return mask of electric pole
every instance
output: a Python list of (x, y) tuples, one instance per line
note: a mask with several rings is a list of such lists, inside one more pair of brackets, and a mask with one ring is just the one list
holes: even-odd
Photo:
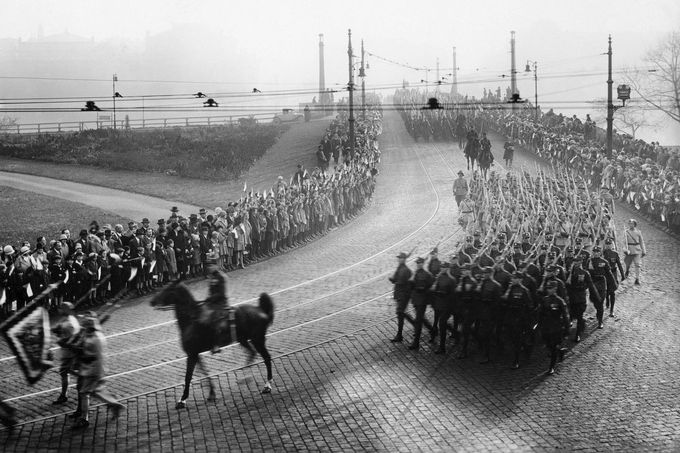
[(112, 93), (113, 103), (113, 121), (114, 129), (118, 128), (117, 127), (116, 120), (116, 91), (115, 84), (117, 80), (117, 74), (113, 74), (112, 81), (113, 89)]
[(607, 112), (606, 149), (606, 156), (611, 159), (612, 153), (613, 129), (613, 121), (614, 107), (612, 98), (613, 94), (612, 90), (613, 86), (612, 73), (612, 44), (611, 35), (609, 35), (608, 42), (608, 78), (607, 83), (608, 87), (607, 106)]
[(351, 28), (348, 31), (348, 49), (349, 71), (349, 81), (348, 85), (349, 97), (349, 129), (350, 151), (352, 157), (354, 156), (355, 148), (354, 111), (353, 113), (354, 104), (353, 96), (354, 86), (353, 59), (353, 53), (351, 39)]
[(324, 57), (324, 35), (319, 33), (319, 96), (318, 100), (319, 104), (324, 105), (326, 101), (325, 86), (325, 80)]
[(362, 102), (362, 119), (365, 120), (366, 118), (366, 109), (365, 86), (365, 60), (364, 43), (362, 38), (361, 45), (361, 63), (359, 76), (361, 77)]
[(458, 94), (457, 89), (457, 74), (456, 53), (456, 48), (454, 45), (453, 50), (453, 62), (452, 81), (451, 94), (455, 96), (454, 97)]
[[(517, 88), (516, 77), (515, 47), (515, 31), (511, 31), (511, 42), (510, 40), (511, 48), (511, 95), (514, 100), (517, 97), (514, 95), (518, 94)], [(512, 108), (513, 112), (516, 111), (516, 103), (512, 103)]]

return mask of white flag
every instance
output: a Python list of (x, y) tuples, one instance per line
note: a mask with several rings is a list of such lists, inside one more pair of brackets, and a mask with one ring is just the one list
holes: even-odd
[(25, 291), (26, 289), (27, 297), (29, 297), (29, 298), (33, 296), (32, 288), (31, 287), (30, 283), (24, 285)]

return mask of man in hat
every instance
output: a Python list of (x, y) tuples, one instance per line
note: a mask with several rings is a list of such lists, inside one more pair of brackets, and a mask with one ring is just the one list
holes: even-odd
[[(414, 307), (415, 312), (414, 329), (414, 338), (412, 343), (408, 349), (413, 350), (418, 350), (426, 308), (429, 302), (430, 295), (430, 291), (435, 279), (428, 271), (424, 269), (424, 265), (425, 259), (419, 256), (416, 260), (416, 270), (413, 276), (412, 283), (411, 301)], [(433, 329), (430, 336), (434, 338), (435, 334)]]
[[(617, 251), (613, 249), (614, 242), (611, 238), (605, 239), (603, 257), (609, 264), (614, 280), (614, 285), (608, 286), (607, 289), (607, 293), (606, 308), (610, 308), (610, 317), (613, 317), (615, 301), (615, 291), (618, 286), (619, 281), (625, 279), (625, 275), (619, 255)], [(619, 274), (622, 279), (619, 280)]]
[(52, 404), (56, 405), (62, 404), (68, 401), (67, 394), (69, 383), (69, 374), (73, 374), (77, 373), (77, 363), (76, 361), (78, 353), (77, 346), (81, 339), (81, 327), (75, 315), (73, 303), (67, 302), (62, 302), (59, 308), (59, 314), (60, 318), (56, 325), (51, 329), (57, 337), (57, 343), (60, 347), (59, 354), (59, 372), (61, 379), (61, 392), (59, 396)]
[(626, 242), (625, 256), (624, 261), (626, 265), (625, 277), (628, 277), (631, 266), (633, 266), (635, 278), (634, 285), (640, 285), (641, 260), (646, 254), (646, 249), (643, 237), (641, 232), (637, 227), (637, 221), (631, 218), (628, 222), (628, 229), (626, 229), (624, 237)]
[(207, 210), (204, 208), (200, 208), (199, 210), (199, 214), (198, 219), (199, 223), (203, 223), (203, 222), (207, 221)]
[(438, 329), (439, 337), (439, 346), (434, 354), (441, 354), (445, 353), (445, 345), (448, 327), (448, 319), (454, 314), (454, 291), (457, 285), (457, 278), (453, 273), (450, 263), (443, 263), (441, 272), (437, 275), (433, 291), (433, 306), (435, 313), (435, 318), (439, 322), (433, 326)]
[(459, 205), (460, 216), (459, 217), (458, 222), (466, 231), (474, 223), (475, 219), (475, 206), (474, 202), (471, 198), (469, 193), (467, 193)]
[(213, 264), (211, 262), (211, 267), (209, 287), (209, 294), (204, 303), (207, 309), (206, 314), (208, 322), (212, 329), (212, 353), (217, 353), (221, 351), (221, 344), (226, 344), (227, 342), (223, 341), (224, 327), (224, 312), (229, 308), (227, 292), (227, 276)]
[(583, 259), (581, 255), (578, 255), (573, 258), (572, 266), (568, 274), (566, 283), (569, 297), (569, 305), (570, 317), (577, 320), (576, 332), (574, 342), (580, 342), (581, 338), (581, 334), (585, 328), (585, 320), (583, 316), (587, 306), (586, 295), (586, 291), (590, 291), (590, 298), (596, 301), (600, 296), (597, 292), (597, 290), (593, 284), (591, 276), (589, 272), (583, 268)]
[(464, 177), (464, 172), (459, 170), (458, 174), (458, 178), (454, 180), (453, 187), (453, 194), (455, 198), (457, 205), (460, 209), (461, 202), (463, 201), (469, 190), (469, 186), (467, 181)]
[(550, 354), (550, 362), (548, 374), (553, 375), (558, 356), (563, 361), (564, 350), (561, 346), (563, 337), (568, 333), (570, 326), (570, 319), (567, 305), (563, 298), (557, 296), (558, 284), (558, 280), (548, 280), (545, 285), (545, 290), (547, 293), (541, 300), (539, 307), (539, 323), (545, 344)]
[(511, 368), (515, 369), (519, 368), (519, 356), (527, 336), (531, 331), (532, 326), (529, 325), (531, 318), (531, 313), (534, 309), (534, 303), (529, 290), (522, 283), (524, 276), (521, 272), (515, 271), (512, 275), (510, 285), (502, 297), (505, 307), (505, 317), (504, 324), (508, 328), (514, 351), (514, 360)]
[[(474, 320), (474, 308), (478, 298), (478, 294), (477, 290), (478, 282), (472, 275), (470, 263), (461, 264), (461, 276), (458, 280), (458, 283), (454, 291), (456, 299), (456, 303), (454, 309), (454, 332), (458, 330), (458, 325), (462, 326), (461, 330), (463, 339), (462, 346), (462, 350), (458, 358), (462, 359), (467, 357), (469, 338)], [(455, 338), (456, 342), (459, 338)]]
[(593, 256), (590, 261), (588, 269), (599, 297), (594, 298), (591, 292), (591, 300), (595, 306), (598, 320), (598, 328), (603, 329), (603, 321), (604, 303), (603, 298), (607, 297), (609, 286), (616, 290), (616, 281), (607, 260), (602, 257), (602, 249), (598, 245), (592, 248)]
[(403, 329), (405, 317), (405, 311), (411, 296), (411, 281), (412, 272), (406, 264), (406, 260), (410, 254), (402, 252), (397, 256), (398, 262), (398, 266), (393, 276), (389, 278), (389, 281), (394, 284), (393, 296), (396, 302), (396, 310), (398, 325), (397, 335), (390, 341), (395, 342), (399, 342), (403, 341)]
[(494, 272), (493, 266), (481, 268), (483, 276), (476, 289), (479, 294), (479, 303), (476, 308), (476, 312), (475, 316), (478, 334), (484, 357), (481, 363), (484, 364), (490, 362), (490, 347), (492, 335), (496, 326), (495, 323), (498, 318), (498, 312), (500, 308), (500, 301), (503, 294), (503, 287), (493, 278)]
[(79, 390), (80, 402), (79, 406), (80, 416), (74, 424), (74, 429), (83, 429), (89, 427), (89, 409), (90, 397), (94, 396), (105, 402), (112, 411), (114, 418), (118, 417), (120, 411), (124, 406), (118, 402), (114, 398), (104, 387), (104, 378), (106, 370), (105, 363), (105, 354), (106, 340), (102, 332), (96, 313), (90, 312), (81, 319), (81, 327), (83, 331), (83, 338), (80, 349), (79, 360), (79, 374), (82, 379)]

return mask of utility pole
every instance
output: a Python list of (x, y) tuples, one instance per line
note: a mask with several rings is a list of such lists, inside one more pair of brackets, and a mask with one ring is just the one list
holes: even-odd
[(366, 118), (366, 109), (365, 86), (365, 60), (364, 43), (362, 38), (361, 45), (361, 63), (359, 76), (361, 77), (362, 102), (362, 119), (365, 120)]
[(613, 95), (612, 64), (612, 44), (611, 35), (609, 35), (608, 42), (608, 78), (607, 83), (608, 87), (607, 106), (607, 112), (606, 149), (606, 156), (611, 159), (612, 153), (613, 129), (613, 120), (614, 108), (612, 99)]
[(348, 31), (348, 49), (349, 71), (349, 81), (348, 85), (349, 95), (349, 135), (351, 156), (354, 157), (355, 148), (354, 111), (353, 113), (354, 103), (353, 97), (354, 85), (353, 60), (353, 53), (351, 39), (351, 28)]
[(113, 74), (112, 81), (113, 89), (112, 93), (113, 103), (113, 121), (114, 129), (118, 128), (117, 127), (116, 118), (116, 89), (115, 84), (118, 79), (117, 78), (117, 74)]
[(324, 57), (324, 35), (319, 33), (319, 96), (319, 104), (325, 105), (325, 80)]
[[(511, 31), (511, 42), (510, 40), (511, 48), (511, 94), (514, 98), (516, 93), (518, 95), (516, 79), (515, 44), (515, 31)], [(513, 102), (512, 107), (513, 112), (516, 111), (517, 106)]]
[(451, 93), (454, 97), (458, 94), (457, 87), (457, 74), (456, 53), (456, 48), (454, 45), (453, 50), (453, 61), (452, 82)]

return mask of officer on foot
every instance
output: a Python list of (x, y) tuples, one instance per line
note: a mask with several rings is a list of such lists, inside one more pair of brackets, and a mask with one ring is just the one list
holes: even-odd
[(640, 231), (637, 227), (637, 221), (631, 218), (628, 222), (628, 228), (624, 235), (627, 247), (625, 251), (625, 256), (624, 261), (626, 264), (626, 268), (625, 277), (628, 277), (631, 265), (634, 269), (635, 277), (634, 285), (640, 285), (641, 260), (646, 254), (646, 249), (643, 237)]
[(597, 294), (595, 298), (593, 292), (590, 292), (591, 300), (595, 306), (598, 320), (598, 328), (603, 329), (603, 317), (604, 309), (603, 305), (604, 301), (602, 300), (607, 294), (610, 286), (614, 287), (615, 281), (608, 262), (602, 256), (602, 249), (598, 245), (592, 248), (593, 255), (589, 264), (589, 269), (594, 285), (597, 290)]
[[(413, 276), (412, 285), (411, 301), (415, 311), (414, 334), (413, 342), (408, 349), (415, 350), (419, 350), (419, 344), (425, 313), (430, 296), (430, 291), (435, 279), (428, 271), (424, 269), (424, 265), (425, 259), (419, 256), (416, 260), (416, 270)], [(431, 331), (432, 338), (434, 336)]]
[(562, 362), (565, 350), (561, 347), (562, 339), (568, 332), (570, 325), (569, 313), (566, 302), (562, 298), (557, 295), (558, 284), (558, 280), (548, 280), (545, 285), (545, 291), (548, 293), (542, 299), (539, 308), (539, 321), (543, 338), (546, 346), (550, 354), (550, 363), (548, 373), (550, 375), (554, 374), (556, 364), (558, 356)]
[(390, 341), (395, 342), (403, 342), (403, 329), (405, 317), (405, 311), (411, 296), (411, 285), (410, 281), (412, 272), (405, 263), (409, 255), (403, 252), (396, 256), (398, 260), (398, 266), (393, 276), (389, 278), (389, 281), (394, 284), (393, 296), (396, 303), (396, 310), (398, 325), (397, 335)]
[(586, 296), (586, 291), (590, 291), (592, 299), (600, 298), (595, 287), (594, 287), (590, 273), (582, 267), (583, 259), (580, 254), (574, 258), (566, 281), (569, 298), (569, 305), (570, 317), (577, 320), (576, 332), (574, 342), (580, 342), (582, 333), (585, 328), (585, 320), (583, 316), (587, 305)]
[[(607, 287), (607, 295), (606, 308), (609, 308), (610, 312), (609, 316), (614, 317), (615, 295), (615, 291), (617, 288), (619, 282), (626, 278), (618, 252), (613, 249), (613, 243), (612, 239), (607, 239), (605, 242), (605, 249), (603, 253), (603, 257), (609, 263), (614, 279), (614, 285)], [(620, 274), (621, 280), (618, 279)]]

